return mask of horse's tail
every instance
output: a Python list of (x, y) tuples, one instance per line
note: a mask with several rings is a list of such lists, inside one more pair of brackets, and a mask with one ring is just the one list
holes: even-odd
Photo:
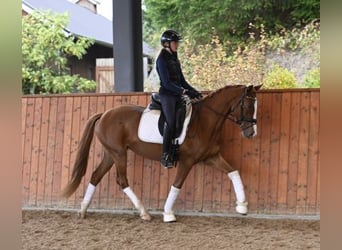
[(97, 121), (102, 115), (102, 113), (93, 115), (88, 121), (82, 135), (78, 149), (74, 166), (72, 173), (71, 179), (65, 188), (61, 191), (61, 196), (67, 198), (72, 194), (73, 194), (78, 187), (80, 183), (82, 178), (86, 172), (90, 147), (93, 138), (94, 132), (94, 128)]

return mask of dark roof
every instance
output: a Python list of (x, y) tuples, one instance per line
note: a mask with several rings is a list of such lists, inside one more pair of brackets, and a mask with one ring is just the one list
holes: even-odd
[[(66, 29), (69, 32), (77, 36), (81, 36), (91, 38), (95, 40), (96, 42), (105, 46), (112, 47), (113, 45), (113, 34), (112, 21), (100, 15), (98, 15), (83, 7), (73, 3), (66, 0), (22, 0), (22, 3), (28, 7), (33, 10), (40, 10), (45, 11), (49, 10), (56, 13), (63, 13), (68, 12), (70, 17), (70, 21)], [(153, 51), (144, 41), (143, 43), (143, 54), (147, 55), (151, 55)]]

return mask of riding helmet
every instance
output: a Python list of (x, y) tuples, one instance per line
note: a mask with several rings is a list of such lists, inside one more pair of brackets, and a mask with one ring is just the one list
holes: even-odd
[(161, 37), (161, 42), (162, 46), (165, 42), (170, 41), (168, 42), (175, 41), (177, 42), (180, 41), (182, 40), (181, 34), (180, 36), (176, 31), (172, 30), (167, 30), (165, 31), (164, 31)]

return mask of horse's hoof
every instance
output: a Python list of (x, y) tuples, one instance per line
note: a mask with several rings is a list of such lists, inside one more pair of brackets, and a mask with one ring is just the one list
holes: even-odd
[(164, 212), (163, 215), (163, 221), (167, 223), (171, 222), (175, 222), (176, 220), (176, 218), (173, 212)]
[(80, 210), (79, 211), (79, 216), (82, 220), (83, 219), (86, 217), (86, 212), (89, 206), (90, 202), (86, 202), (82, 201)]
[(149, 221), (151, 220), (151, 218), (150, 214), (144, 214), (140, 216), (142, 220)]
[(86, 212), (84, 211), (79, 211), (78, 213), (78, 217), (82, 219), (85, 219), (86, 215), (85, 216)]
[(247, 205), (249, 204), (246, 202), (237, 202), (236, 210), (237, 212), (238, 213), (242, 215), (247, 215), (248, 211)]

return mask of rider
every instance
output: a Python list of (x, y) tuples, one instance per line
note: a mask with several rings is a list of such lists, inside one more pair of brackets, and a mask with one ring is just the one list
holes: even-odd
[(162, 106), (162, 110), (166, 119), (163, 130), (163, 152), (161, 160), (162, 165), (167, 168), (172, 168), (173, 164), (173, 160), (169, 154), (172, 141), (174, 137), (174, 131), (176, 119), (176, 104), (181, 101), (182, 95), (187, 94), (191, 99), (203, 97), (202, 95), (186, 81), (182, 72), (180, 63), (177, 56), (178, 42), (182, 40), (182, 38), (175, 30), (166, 30), (161, 36), (161, 44), (163, 47), (156, 61), (156, 67), (160, 80), (160, 86), (159, 93)]

